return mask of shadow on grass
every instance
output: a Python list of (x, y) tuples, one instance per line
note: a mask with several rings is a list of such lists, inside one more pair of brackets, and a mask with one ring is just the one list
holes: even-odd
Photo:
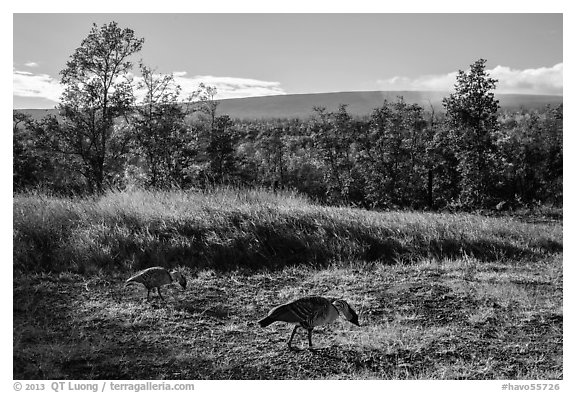
[(357, 260), (391, 265), (401, 261), (416, 261), (423, 258), (444, 259), (455, 259), (463, 257), (472, 257), (484, 262), (500, 261), (504, 259), (525, 260), (532, 260), (550, 253), (562, 252), (563, 247), (561, 243), (549, 240), (540, 244), (527, 246), (519, 246), (503, 240), (436, 239), (428, 241), (415, 240), (411, 242), (402, 241), (389, 237), (379, 237), (363, 234), (361, 238), (352, 239), (337, 235), (328, 239), (320, 239), (314, 236), (291, 236), (289, 232), (273, 231), (263, 228), (256, 231), (256, 235), (211, 245), (207, 247), (199, 240), (190, 245), (183, 246), (170, 243), (157, 243), (148, 245), (143, 251), (137, 251), (133, 253), (138, 269), (156, 265), (177, 265), (195, 268), (208, 268), (220, 271), (227, 271), (245, 268), (251, 270), (274, 270), (296, 265), (305, 264), (321, 267), (326, 266), (334, 261)]

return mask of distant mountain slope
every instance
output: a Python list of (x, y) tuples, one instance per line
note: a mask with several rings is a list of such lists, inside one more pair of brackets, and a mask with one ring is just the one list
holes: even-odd
[[(347, 104), (349, 113), (357, 115), (369, 114), (373, 109), (382, 105), (384, 99), (394, 102), (401, 95), (407, 103), (417, 103), (428, 111), (433, 106), (436, 111), (443, 111), (442, 99), (448, 96), (449, 92), (407, 91), (369, 91), (365, 92), (349, 92), (283, 95), (274, 96), (221, 100), (219, 111), (235, 118), (309, 117), (313, 112), (313, 106), (325, 107), (330, 111), (336, 110), (340, 104)], [(508, 94), (499, 94), (495, 97), (500, 101), (500, 105), (503, 110), (534, 109), (551, 105), (557, 105), (563, 103), (563, 96)]]
[[(315, 106), (325, 107), (330, 111), (336, 110), (340, 104), (346, 104), (349, 112), (356, 115), (363, 115), (368, 114), (375, 108), (381, 105), (384, 100), (395, 101), (401, 95), (407, 103), (417, 103), (428, 111), (432, 105), (436, 111), (442, 111), (442, 99), (448, 96), (449, 92), (411, 91), (367, 91), (365, 92), (348, 92), (284, 95), (230, 99), (221, 100), (218, 108), (219, 114), (226, 114), (233, 118), (253, 119), (268, 118), (305, 118), (311, 115)], [(534, 109), (543, 107), (547, 105), (557, 105), (563, 102), (563, 96), (508, 94), (497, 94), (496, 98), (500, 101), (500, 105), (503, 110)], [(55, 114), (56, 110), (38, 109), (22, 110), (36, 118), (41, 118), (50, 113)]]

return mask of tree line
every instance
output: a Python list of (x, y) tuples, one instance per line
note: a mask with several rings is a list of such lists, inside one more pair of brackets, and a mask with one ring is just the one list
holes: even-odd
[(380, 209), (439, 209), (448, 207), (458, 209), (510, 208), (539, 204), (562, 205), (562, 106), (544, 108), (538, 111), (501, 112), (494, 94), (497, 82), (486, 73), (484, 59), (477, 60), (467, 72), (459, 71), (454, 92), (444, 99), (442, 111), (406, 103), (400, 96), (396, 102), (385, 101), (367, 116), (351, 116), (344, 104), (332, 112), (322, 108), (314, 108), (314, 115), (307, 119), (242, 120), (219, 114), (215, 88), (203, 85), (190, 96), (184, 98), (172, 75), (157, 74), (140, 60), (138, 66), (141, 77), (136, 84), (131, 78), (133, 66), (130, 58), (141, 50), (144, 40), (135, 36), (133, 31), (111, 22), (100, 27), (95, 25), (70, 58), (61, 74), (64, 91), (59, 106), (59, 115), (36, 120), (15, 110), (13, 122), (13, 183), (15, 192), (35, 188), (63, 194), (88, 194), (104, 192), (107, 188), (145, 187), (159, 189), (204, 188), (222, 184), (294, 189), (322, 203)]

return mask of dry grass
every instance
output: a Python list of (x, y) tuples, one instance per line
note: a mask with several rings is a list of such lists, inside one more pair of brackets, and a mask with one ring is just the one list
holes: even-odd
[(295, 194), (278, 194), (261, 191), (224, 189), (211, 192), (150, 192), (138, 191), (109, 194), (97, 199), (62, 199), (39, 195), (19, 195), (14, 198), (14, 267), (16, 272), (52, 272), (69, 271), (84, 274), (96, 274), (102, 272), (127, 272), (154, 265), (211, 268), (221, 271), (240, 268), (255, 269), (273, 269), (302, 264), (325, 266), (331, 263), (345, 264), (355, 260), (390, 264), (435, 259), (453, 259), (471, 257), (487, 262), (509, 259), (538, 259), (562, 249), (562, 226), (558, 223), (528, 223), (510, 218), (493, 218), (467, 214), (445, 214), (413, 212), (373, 212), (357, 209), (318, 206)]

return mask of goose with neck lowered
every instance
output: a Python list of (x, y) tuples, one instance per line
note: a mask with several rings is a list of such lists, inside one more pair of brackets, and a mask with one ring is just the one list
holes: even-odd
[(144, 285), (148, 292), (147, 295), (147, 300), (149, 300), (150, 293), (155, 287), (161, 299), (164, 300), (160, 291), (160, 287), (164, 285), (170, 284), (176, 280), (185, 290), (187, 283), (186, 279), (182, 273), (176, 270), (169, 271), (162, 267), (151, 267), (135, 274), (126, 281), (126, 286), (136, 283), (140, 283)]
[(261, 327), (265, 327), (275, 322), (285, 322), (295, 324), (295, 326), (288, 341), (288, 347), (292, 350), (292, 341), (296, 332), (299, 328), (303, 328), (307, 330), (309, 347), (312, 348), (312, 332), (315, 327), (331, 323), (340, 316), (359, 327), (358, 315), (347, 302), (341, 299), (320, 297), (321, 296), (309, 296), (276, 307), (271, 310), (266, 317), (258, 321)]

